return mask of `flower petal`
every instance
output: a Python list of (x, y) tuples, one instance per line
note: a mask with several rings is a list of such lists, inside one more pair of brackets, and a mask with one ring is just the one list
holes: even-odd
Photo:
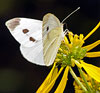
[[(57, 76), (58, 72), (58, 68), (55, 68), (55, 69), (51, 78), (51, 83), (56, 76)], [(46, 92), (46, 93), (50, 93), (49, 92), (53, 87), (55, 83), (54, 81), (52, 84)], [(46, 85), (45, 88), (48, 86), (50, 85)], [(43, 91), (44, 91), (44, 90), (43, 89)]]
[[(48, 85), (49, 85), (52, 79), (52, 76), (55, 76), (55, 73), (58, 73), (56, 72), (57, 70), (55, 69), (55, 66), (56, 66), (56, 62), (54, 64), (50, 72), (42, 84), (41, 84), (41, 86), (38, 88), (38, 90), (36, 91), (36, 93), (41, 93), (45, 88)], [(55, 73), (54, 73), (55, 72)]]
[(86, 57), (100, 57), (100, 51), (96, 52), (90, 52), (86, 53)]
[(84, 43), (83, 37), (84, 38), (83, 34), (80, 34), (79, 38), (80, 42), (80, 45), (81, 47)]
[(87, 35), (86, 36), (83, 40), (85, 40), (89, 37), (99, 28), (100, 24), (100, 21), (93, 30)]
[(100, 82), (100, 68), (95, 66), (91, 64), (88, 64), (82, 61), (81, 62), (82, 66), (88, 74), (88, 75), (97, 81)]
[(88, 49), (86, 50), (88, 51), (94, 48), (100, 44), (100, 40), (97, 41), (93, 43), (83, 47), (84, 48)]
[(73, 33), (72, 32), (68, 32), (68, 36), (71, 43), (73, 43), (73, 38), (74, 40), (73, 36)]
[(69, 44), (69, 42), (66, 36), (64, 36), (65, 44)]
[(80, 34), (79, 37), (80, 40), (83, 40), (84, 36), (83, 34)]
[[(44, 88), (43, 92), (39, 92), (42, 93), (49, 93), (50, 89), (48, 88), (51, 88), (52, 84), (53, 86), (55, 82), (60, 74), (64, 68), (65, 67), (61, 67), (58, 73), (55, 77), (56, 78), (53, 78), (51, 82), (50, 81), (49, 85), (47, 85), (45, 89)], [(49, 91), (48, 92), (48, 90), (49, 90)]]
[(69, 68), (68, 65), (65, 69), (63, 76), (55, 92), (53, 93), (63, 93), (64, 90), (68, 79), (67, 77), (68, 75)]

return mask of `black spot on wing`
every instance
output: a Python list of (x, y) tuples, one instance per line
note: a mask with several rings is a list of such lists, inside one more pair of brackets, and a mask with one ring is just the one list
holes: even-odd
[(29, 32), (29, 30), (28, 29), (24, 29), (21, 31), (25, 34)]
[(49, 29), (49, 26), (47, 26), (46, 31), (50, 30)]
[(29, 40), (35, 42), (36, 40), (32, 37), (30, 37)]

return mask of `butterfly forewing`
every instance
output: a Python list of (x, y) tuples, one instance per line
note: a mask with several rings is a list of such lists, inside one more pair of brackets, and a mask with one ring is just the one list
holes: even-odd
[(33, 19), (25, 18), (14, 18), (6, 22), (6, 25), (7, 27), (10, 31), (12, 35), (20, 44), (20, 50), (23, 56), (30, 62), (40, 65), (46, 65), (44, 64), (43, 55), (43, 51), (42, 36), (42, 21)]
[(6, 22), (6, 26), (7, 26), (11, 33), (18, 42), (22, 45), (27, 47), (31, 47), (34, 46), (35, 42), (36, 42), (42, 39), (42, 21), (33, 19), (25, 18), (14, 18)]

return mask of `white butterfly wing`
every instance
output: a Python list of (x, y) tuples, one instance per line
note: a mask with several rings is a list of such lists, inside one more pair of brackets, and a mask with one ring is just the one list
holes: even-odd
[(47, 66), (51, 65), (53, 63), (56, 56), (58, 50), (60, 46), (62, 39), (63, 41), (64, 35), (63, 30), (63, 26), (60, 22), (59, 19), (52, 14), (48, 13), (50, 14), (45, 15), (43, 19), (43, 30), (42, 34), (43, 42), (43, 48), (44, 62)]
[(38, 65), (46, 65), (44, 64), (43, 53), (43, 47), (42, 40), (38, 42), (33, 46), (31, 47), (26, 47), (22, 45), (20, 47), (21, 52), (24, 57), (30, 62), (34, 63)]
[(24, 18), (14, 18), (6, 22), (6, 26), (7, 26), (11, 33), (17, 41), (21, 44), (20, 49), (23, 56), (30, 62), (40, 65), (46, 65), (44, 64), (43, 55), (43, 51), (42, 36), (42, 21), (32, 19)]
[(11, 33), (18, 42), (22, 45), (27, 47), (31, 47), (35, 45), (36, 42), (42, 39), (42, 21), (33, 19), (25, 18), (14, 18), (6, 22), (6, 26), (7, 26)]

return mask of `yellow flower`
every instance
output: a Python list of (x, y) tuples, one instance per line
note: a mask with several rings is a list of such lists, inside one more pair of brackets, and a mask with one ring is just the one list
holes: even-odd
[[(56, 66), (56, 62), (55, 62), (50, 72), (40, 87), (37, 91), (36, 93), (49, 93), (49, 92), (52, 88), (55, 83), (56, 80), (64, 68), (65, 67), (61, 67), (58, 73), (58, 68)], [(67, 76), (69, 68), (68, 65), (65, 69), (64, 74), (61, 81), (56, 90), (55, 93), (63, 93), (64, 90), (68, 79), (67, 80)]]
[[(72, 66), (73, 68), (76, 64), (78, 68), (82, 68), (83, 67), (86, 72), (87, 72), (89, 76), (96, 80), (98, 82), (100, 82), (100, 76), (99, 71), (100, 73), (100, 68), (97, 67), (90, 64), (85, 63), (82, 59), (85, 57), (100, 57), (100, 53), (99, 51), (97, 52), (88, 52), (95, 47), (100, 44), (100, 40), (97, 41), (89, 45), (85, 46), (82, 45), (84, 44), (86, 39), (92, 35), (99, 27), (100, 25), (100, 21), (95, 28), (85, 37), (81, 34), (78, 36), (76, 33), (75, 36), (72, 32), (68, 32), (67, 36), (64, 37), (64, 42), (63, 40), (59, 49), (54, 63), (52, 68), (50, 72), (44, 81), (36, 92), (37, 93), (49, 93), (53, 87), (58, 77), (63, 70), (64, 70), (64, 73), (60, 82), (57, 88), (54, 93), (63, 93), (66, 85), (67, 83), (68, 77), (67, 79), (68, 75), (68, 71), (72, 72), (73, 73), (73, 71), (71, 69)], [(86, 91), (85, 87), (84, 90), (85, 91)], [(60, 67), (60, 69), (57, 68)], [(80, 91), (78, 92), (80, 93)]]
[(74, 36), (72, 32), (69, 32), (68, 34), (68, 38), (69, 36), (70, 43), (69, 43), (67, 38), (65, 37), (66, 38), (65, 41), (66, 45), (69, 46), (69, 50), (72, 55), (72, 57), (77, 66), (79, 66), (79, 65), (84, 68), (85, 71), (94, 79), (99, 82), (100, 82), (100, 68), (97, 67), (92, 65), (92, 64), (85, 63), (82, 59), (85, 57), (100, 57), (100, 51), (96, 52), (88, 52), (95, 47), (100, 44), (100, 40), (97, 41), (89, 45), (85, 46), (83, 46), (84, 43), (86, 39), (92, 35), (100, 26), (100, 21), (95, 28), (84, 38), (82, 34), (79, 35), (79, 36), (75, 34)]
[[(87, 74), (84, 72), (83, 73), (87, 81), (89, 86), (90, 86), (93, 91), (93, 93), (99, 93), (100, 91), (100, 83), (93, 79)], [(84, 92), (80, 86), (78, 85), (76, 81), (73, 82), (73, 83), (75, 91), (75, 93), (84, 93)], [(85, 87), (86, 87), (84, 80), (80, 77), (78, 77), (78, 78)]]

